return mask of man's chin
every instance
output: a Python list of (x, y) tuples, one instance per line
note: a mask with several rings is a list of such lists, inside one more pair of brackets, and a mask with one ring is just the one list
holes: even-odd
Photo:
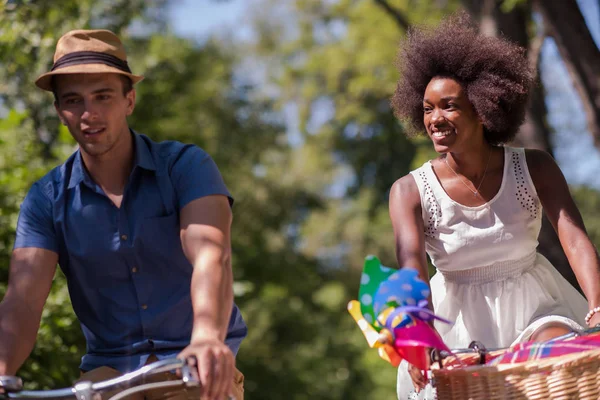
[(80, 149), (84, 152), (89, 156), (94, 157), (98, 157), (103, 155), (109, 152), (111, 147), (104, 145), (92, 144), (87, 143), (85, 144), (79, 144)]

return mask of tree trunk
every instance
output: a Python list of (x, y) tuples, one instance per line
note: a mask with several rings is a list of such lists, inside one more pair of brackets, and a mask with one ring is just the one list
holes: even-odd
[(588, 128), (593, 137), (596, 147), (600, 148), (600, 73), (600, 51), (595, 43), (578, 6), (576, 0), (571, 0), (547, 1), (536, 1), (535, 5), (542, 15), (547, 32), (553, 37), (575, 88), (581, 98), (586, 114)]

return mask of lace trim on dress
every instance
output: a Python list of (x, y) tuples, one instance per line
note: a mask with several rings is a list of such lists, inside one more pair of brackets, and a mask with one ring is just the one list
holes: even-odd
[(512, 162), (513, 170), (516, 182), (516, 193), (515, 193), (518, 203), (528, 212), (532, 219), (536, 219), (540, 211), (539, 202), (532, 189), (529, 187), (525, 168), (528, 168), (523, 164), (524, 153), (512, 152)]
[(441, 218), (441, 208), (438, 203), (434, 195), (431, 187), (426, 177), (426, 172), (423, 170), (419, 171), (419, 176), (422, 182), (424, 190), (424, 196), (425, 198), (423, 204), (427, 206), (426, 213), (426, 217), (424, 223), (424, 232), (426, 236), (430, 237), (434, 237), (438, 227), (439, 222), (439, 218)]

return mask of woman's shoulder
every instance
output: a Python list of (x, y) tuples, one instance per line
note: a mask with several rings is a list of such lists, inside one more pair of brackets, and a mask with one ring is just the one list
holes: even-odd
[(538, 149), (533, 148), (529, 148), (508, 146), (504, 146), (508, 153), (516, 155), (520, 154), (524, 155), (529, 166), (543, 166), (549, 163), (555, 163), (551, 155), (546, 151)]
[(418, 177), (414, 175), (415, 171), (419, 171), (417, 169), (403, 176), (395, 181), (392, 185), (390, 191), (390, 202), (398, 202), (407, 203), (420, 202), (420, 193), (419, 186), (417, 182)]
[(564, 181), (564, 176), (552, 155), (545, 151), (536, 149), (525, 149), (524, 152), (528, 171), (535, 186), (538, 192), (542, 191), (546, 188), (554, 188), (558, 182)]
[(525, 155), (527, 163), (530, 168), (536, 167), (537, 168), (541, 168), (546, 167), (552, 165), (556, 165), (556, 163), (552, 156), (547, 152), (542, 150), (530, 148), (524, 148), (523, 151)]
[(413, 191), (418, 190), (414, 174), (418, 169), (412, 171), (396, 180), (392, 185), (390, 191), (392, 193), (400, 194), (401, 193), (405, 193)]

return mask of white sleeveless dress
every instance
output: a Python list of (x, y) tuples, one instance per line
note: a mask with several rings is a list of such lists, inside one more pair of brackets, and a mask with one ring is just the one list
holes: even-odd
[[(449, 197), (437, 179), (430, 162), (411, 172), (417, 184), (420, 194), (427, 252), (437, 271), (430, 281), (434, 311), (438, 315), (455, 322), (451, 325), (436, 322), (435, 326), (449, 348), (466, 348), (474, 340), (480, 341), (488, 348), (506, 347), (529, 339), (533, 333), (543, 325), (555, 322), (566, 324), (574, 330), (581, 330), (588, 307), (587, 302), (536, 249), (541, 226), (542, 208), (527, 167), (524, 149), (505, 147), (503, 176), (500, 190), (494, 198), (481, 206), (470, 207), (459, 204)], [(397, 392), (400, 400), (433, 398), (433, 391), (430, 385), (418, 395), (414, 393), (413, 385), (407, 371), (407, 364), (403, 361), (398, 370)]]

